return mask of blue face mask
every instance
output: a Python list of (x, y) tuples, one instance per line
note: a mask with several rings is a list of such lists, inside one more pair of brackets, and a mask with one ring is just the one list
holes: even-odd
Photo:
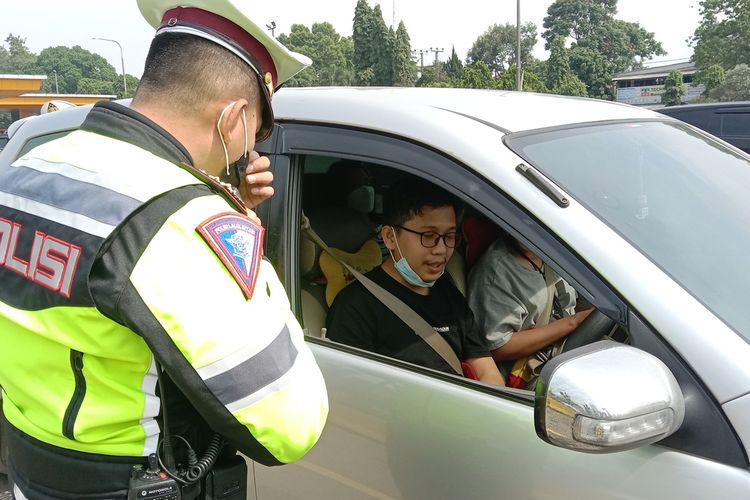
[[(421, 279), (421, 278), (410, 266), (403, 253), (400, 248), (395, 232), (395, 228), (391, 228), (394, 232), (394, 237), (398, 251), (401, 255), (401, 259), (397, 261), (393, 255), (392, 251), (388, 249), (391, 256), (394, 261), (395, 267), (401, 276), (411, 285), (426, 288), (431, 288), (437, 280), (428, 282)], [(443, 269), (441, 276), (444, 271)]]

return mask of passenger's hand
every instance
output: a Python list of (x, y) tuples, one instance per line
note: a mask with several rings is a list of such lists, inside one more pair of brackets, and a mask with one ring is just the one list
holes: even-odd
[(575, 330), (595, 309), (592, 306), (592, 308), (577, 312), (571, 316), (567, 317), (571, 324), (571, 331)]
[(271, 184), (273, 181), (273, 174), (269, 171), (270, 165), (270, 160), (266, 157), (262, 157), (255, 151), (249, 152), (249, 163), (246, 169), (246, 175), (241, 181), (239, 190), (243, 201), (249, 209), (254, 208), (262, 202), (269, 198), (274, 194), (274, 190)]

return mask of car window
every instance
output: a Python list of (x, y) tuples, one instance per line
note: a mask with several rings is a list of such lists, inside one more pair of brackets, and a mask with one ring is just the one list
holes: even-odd
[(712, 132), (712, 121), (711, 119), (713, 114), (712, 110), (695, 110), (693, 111), (684, 111), (671, 113), (671, 116), (691, 124), (703, 130), (715, 133), (719, 130)]
[(721, 116), (721, 136), (742, 137), (750, 137), (750, 113), (724, 113), (719, 115)]
[(663, 122), (623, 123), (594, 125), (522, 134), (508, 140), (508, 144), (523, 157), (551, 178), (637, 247), (746, 339), (750, 341), (750, 313), (743, 295), (735, 292), (746, 288), (746, 273), (737, 271), (750, 267), (750, 224), (750, 162), (747, 157), (678, 123)]

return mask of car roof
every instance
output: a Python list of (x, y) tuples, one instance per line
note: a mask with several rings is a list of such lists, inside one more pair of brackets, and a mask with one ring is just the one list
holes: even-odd
[[(324, 123), (396, 133), (409, 137), (419, 137), (438, 120), (448, 123), (459, 115), (506, 133), (579, 123), (613, 120), (666, 118), (662, 114), (628, 105), (595, 99), (510, 91), (440, 88), (306, 87), (304, 88), (282, 88), (272, 100), (277, 121), (290, 121)], [(82, 123), (92, 106), (86, 105), (21, 120), (11, 125), (15, 134), (21, 127), (28, 128), (27, 133), (38, 135), (76, 128)], [(130, 99), (116, 101), (128, 106)]]
[(586, 122), (625, 119), (651, 119), (664, 117), (652, 111), (628, 105), (595, 99), (510, 91), (436, 88), (378, 88), (331, 87), (327, 88), (283, 88), (274, 99), (274, 110), (278, 120), (289, 120), (325, 122), (364, 128), (370, 128), (384, 117), (393, 130), (423, 125), (421, 116), (435, 117), (435, 111), (442, 111), (445, 120), (456, 114), (467, 117), (507, 133)]
[(729, 110), (733, 109), (742, 110), (746, 110), (750, 109), (750, 101), (734, 101), (732, 102), (706, 103), (679, 105), (661, 108), (657, 110), (658, 112), (670, 115), (699, 110), (725, 109)]

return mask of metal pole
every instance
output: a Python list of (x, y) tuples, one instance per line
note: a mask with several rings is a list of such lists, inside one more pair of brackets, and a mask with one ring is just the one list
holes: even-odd
[(55, 79), (55, 84), (56, 94), (59, 94), (58, 82), (57, 71), (53, 69), (53, 71)]
[(121, 44), (116, 40), (103, 38), (93, 37), (92, 39), (112, 42), (118, 45), (120, 51), (121, 57), (121, 63), (123, 80), (123, 84), (124, 90), (123, 97), (127, 96), (127, 85), (125, 69), (124, 63), (124, 59), (123, 50)]
[(522, 91), (521, 72), (521, 21), (520, 4), (520, 0), (517, 0), (517, 36), (516, 61), (517, 65), (516, 72), (516, 87), (518, 91)]

